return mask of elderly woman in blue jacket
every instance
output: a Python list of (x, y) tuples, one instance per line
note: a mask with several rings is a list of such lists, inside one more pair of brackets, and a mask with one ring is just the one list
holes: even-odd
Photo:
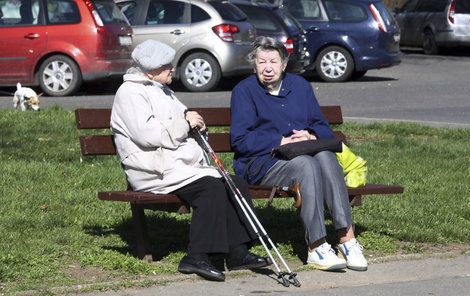
[[(187, 111), (187, 107), (179, 101), (167, 85), (171, 83), (174, 70), (171, 63), (176, 52), (167, 45), (154, 40), (148, 40), (136, 46), (131, 55), (136, 66), (129, 69), (123, 78), (124, 82), (117, 91), (112, 108), (111, 125), (118, 156), (123, 166), (129, 183), (134, 191), (144, 191), (158, 194), (175, 193), (193, 208), (188, 249), (188, 253), (180, 262), (178, 270), (183, 273), (195, 273), (209, 280), (224, 281), (225, 275), (212, 264), (209, 258), (211, 254), (227, 253), (227, 266), (229, 270), (259, 268), (270, 264), (269, 260), (247, 251), (256, 236), (249, 230), (249, 225), (241, 216), (230, 196), (231, 194), (218, 172), (207, 160), (201, 147), (189, 135), (190, 129), (195, 128), (205, 130), (204, 119), (195, 111)], [(251, 202), (248, 187), (242, 180), (235, 178), (237, 184), (245, 197)]]
[[(301, 184), (302, 203), (300, 216), (305, 228), (308, 247), (307, 263), (321, 270), (336, 270), (346, 268), (357, 270), (367, 270), (367, 262), (362, 253), (362, 247), (355, 238), (353, 228), (348, 195), (342, 170), (333, 152), (324, 151), (313, 156), (303, 155), (289, 160), (281, 159), (271, 154), (273, 148), (293, 142), (334, 137), (334, 134), (322, 114), (310, 83), (298, 75), (285, 73), (288, 58), (288, 54), (283, 44), (269, 37), (258, 37), (254, 43), (249, 58), (254, 68), (255, 74), (240, 82), (233, 90), (231, 100), (231, 144), (235, 152), (234, 167), (236, 174), (243, 177), (251, 184), (290, 186), (294, 181)], [(333, 222), (339, 238), (338, 256), (325, 239), (326, 231), (324, 220), (324, 203), (329, 208)]]

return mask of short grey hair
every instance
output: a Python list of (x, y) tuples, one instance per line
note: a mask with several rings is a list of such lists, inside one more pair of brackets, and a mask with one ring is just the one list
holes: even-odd
[(288, 53), (286, 48), (283, 43), (271, 37), (260, 36), (255, 39), (252, 45), (251, 50), (248, 55), (248, 61), (254, 68), (256, 56), (259, 51), (277, 51), (279, 54), (283, 63), (287, 63), (289, 57), (289, 53)]

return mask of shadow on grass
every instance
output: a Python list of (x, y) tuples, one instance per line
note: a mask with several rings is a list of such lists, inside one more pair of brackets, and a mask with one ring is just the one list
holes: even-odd
[[(298, 258), (304, 263), (306, 263), (307, 251), (304, 228), (300, 219), (298, 211), (287, 209), (280, 209), (269, 206), (261, 208), (256, 208), (256, 215), (272, 240), (278, 248), (288, 247), (292, 248), (292, 255)], [(146, 210), (146, 219), (151, 252), (154, 261), (158, 261), (175, 252), (186, 252), (188, 243), (190, 222), (186, 220), (181, 220), (171, 217), (155, 215), (150, 215)], [(131, 219), (125, 219), (111, 227), (103, 227), (96, 225), (85, 228), (86, 233), (97, 236), (119, 235), (121, 239), (127, 243), (127, 247), (105, 246), (102, 248), (116, 251), (123, 254), (134, 254), (136, 240), (134, 236), (133, 225)], [(326, 227), (327, 233), (327, 241), (333, 246), (338, 243), (338, 239), (332, 223), (327, 223)], [(355, 225), (355, 234), (358, 235), (367, 229), (359, 225)], [(266, 273), (266, 269), (261, 269), (256, 272), (262, 273)], [(325, 219), (329, 219), (328, 214), (325, 214)], [(266, 244), (269, 246), (269, 242), (265, 239)], [(216, 262), (219, 258), (214, 258)], [(254, 244), (261, 244), (257, 242)], [(275, 256), (274, 252), (271, 253)]]

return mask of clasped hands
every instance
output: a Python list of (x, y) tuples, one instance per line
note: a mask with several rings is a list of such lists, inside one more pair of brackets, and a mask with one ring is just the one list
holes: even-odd
[(280, 145), (282, 145), (297, 142), (308, 140), (315, 140), (317, 139), (315, 135), (311, 134), (306, 130), (295, 130), (294, 128), (292, 136), (286, 137), (282, 137), (282, 139)]
[(189, 124), (191, 128), (191, 129), (196, 128), (197, 128), (201, 131), (202, 131), (206, 130), (206, 126), (203, 119), (201, 115), (194, 111), (187, 111), (185, 115), (185, 119)]

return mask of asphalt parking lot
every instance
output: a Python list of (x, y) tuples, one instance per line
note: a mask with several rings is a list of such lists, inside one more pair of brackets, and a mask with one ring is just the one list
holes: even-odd
[[(470, 55), (463, 52), (456, 52), (438, 56), (427, 56), (415, 51), (406, 51), (400, 65), (389, 68), (369, 71), (361, 80), (339, 83), (324, 83), (313, 77), (307, 78), (312, 84), (320, 104), (325, 105), (337, 104), (342, 106), (343, 114), (346, 121), (370, 122), (375, 121), (397, 121), (414, 122), (434, 126), (470, 128), (470, 83), (468, 83), (468, 70), (470, 66)], [(113, 94), (120, 82), (115, 81), (98, 84), (85, 84), (78, 95), (69, 97), (41, 97), (41, 104), (42, 108), (58, 105), (68, 109), (73, 109), (81, 107), (111, 108), (113, 99)], [(193, 93), (185, 91), (178, 84), (172, 85), (178, 98), (189, 107), (205, 107), (212, 106), (216, 107), (229, 106), (230, 102), (230, 91), (241, 78), (226, 79), (218, 90), (210, 92)], [(0, 108), (11, 108), (13, 88), (0, 88)]]

